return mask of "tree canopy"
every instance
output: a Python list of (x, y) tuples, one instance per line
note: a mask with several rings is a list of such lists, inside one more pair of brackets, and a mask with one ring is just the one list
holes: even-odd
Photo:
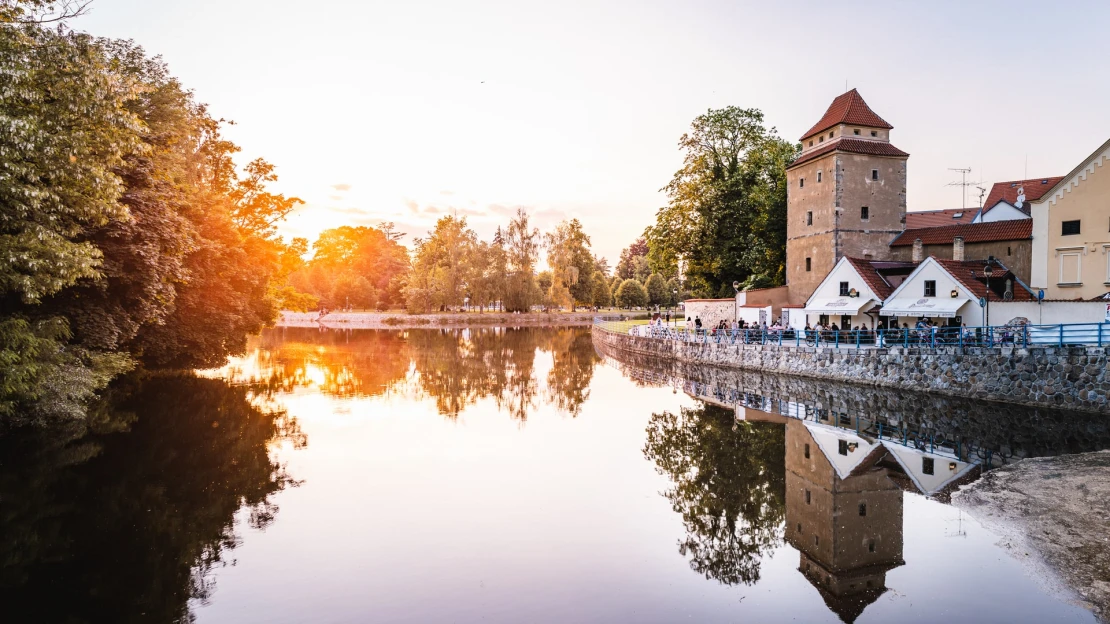
[(668, 204), (657, 212), (656, 223), (645, 230), (649, 261), (653, 269), (665, 275), (673, 275), (681, 269), (688, 287), (702, 296), (729, 295), (732, 281), (756, 280), (769, 285), (781, 285), (785, 278), (786, 190), (785, 168), (796, 156), (798, 147), (778, 137), (775, 128), (765, 128), (762, 112), (756, 109), (727, 108), (710, 110), (694, 119), (690, 130), (679, 139), (679, 147), (684, 153), (683, 165), (663, 189), (669, 197)]

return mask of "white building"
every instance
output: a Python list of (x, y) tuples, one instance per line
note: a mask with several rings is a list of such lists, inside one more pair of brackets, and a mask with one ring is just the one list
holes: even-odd
[(810, 326), (835, 324), (842, 329), (858, 327), (875, 328), (880, 322), (879, 309), (901, 281), (913, 271), (917, 264), (908, 262), (875, 261), (844, 257), (835, 266), (814, 291), (803, 309), (805, 320)]

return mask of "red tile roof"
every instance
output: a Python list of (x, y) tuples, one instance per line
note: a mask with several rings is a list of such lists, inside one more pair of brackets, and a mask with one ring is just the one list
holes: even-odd
[(915, 239), (920, 238), (925, 245), (951, 244), (955, 236), (962, 236), (965, 243), (1019, 240), (1028, 240), (1032, 238), (1032, 218), (1015, 220), (991, 222), (905, 230), (890, 243), (891, 247), (913, 245)]
[(790, 164), (788, 168), (796, 166), (835, 151), (893, 157), (906, 157), (910, 155), (889, 143), (871, 140), (842, 137), (827, 143), (822, 147), (803, 154)]
[[(949, 260), (933, 257), (933, 259), (966, 288), (976, 296), (980, 298), (988, 295), (983, 269), (986, 263), (982, 260), (962, 261)], [(989, 294), (989, 301), (1004, 301), (1003, 297), (999, 296), (993, 289), (1001, 291), (1004, 287), (1006, 278), (1012, 280), (1013, 301), (1035, 301), (1036, 297), (1020, 284), (1012, 272), (996, 260), (994, 264), (994, 269), (991, 279), (992, 290)]]
[(869, 127), (889, 129), (894, 127), (874, 113), (859, 94), (855, 88), (834, 99), (824, 115), (811, 129), (802, 136), (802, 140), (840, 124), (849, 124)]
[(886, 268), (910, 268), (915, 267), (917, 263), (899, 263), (887, 261), (878, 262), (862, 259), (847, 257), (845, 259), (849, 262), (876, 296), (881, 300), (886, 300), (895, 289), (883, 276), (878, 269), (879, 265)]
[[(1033, 179), (998, 182), (993, 185), (983, 205), (988, 210), (994, 206), (1000, 201), (1005, 201), (1012, 205), (1016, 204), (1016, 200), (1019, 188), (1024, 187), (1026, 202), (1037, 200), (1055, 186), (1063, 177), (1057, 177), (1037, 178)], [(1028, 212), (1028, 208), (1023, 206), (1024, 211)]]
[(906, 229), (916, 229), (970, 223), (978, 212), (978, 208), (950, 209), (906, 212)]

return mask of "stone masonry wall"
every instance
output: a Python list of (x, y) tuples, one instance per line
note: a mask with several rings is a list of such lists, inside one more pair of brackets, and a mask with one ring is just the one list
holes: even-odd
[(738, 345), (693, 343), (637, 337), (605, 330), (595, 325), (592, 334), (598, 349), (619, 358), (621, 352), (692, 364), (701, 364), (907, 390), (921, 391), (969, 398), (1110, 414), (1110, 347), (990, 348), (948, 348), (926, 349), (908, 348), (842, 349), (765, 345)]

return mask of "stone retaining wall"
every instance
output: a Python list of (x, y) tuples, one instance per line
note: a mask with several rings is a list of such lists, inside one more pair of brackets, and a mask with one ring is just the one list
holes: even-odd
[(1097, 412), (1110, 413), (1110, 347), (972, 348), (943, 347), (934, 349), (902, 348), (840, 349), (794, 346), (694, 343), (638, 337), (603, 329), (595, 325), (592, 332), (595, 345), (604, 353), (621, 360), (621, 352), (683, 362), (798, 376), (897, 389), (921, 391), (969, 398)]

